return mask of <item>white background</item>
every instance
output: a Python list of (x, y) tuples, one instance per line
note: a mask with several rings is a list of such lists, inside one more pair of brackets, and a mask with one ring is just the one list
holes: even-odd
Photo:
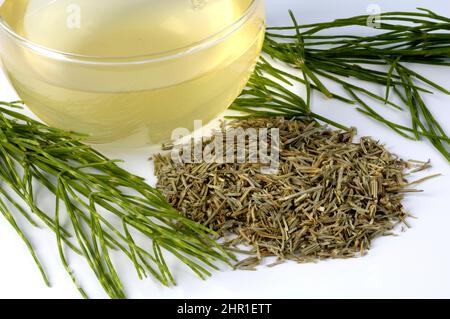
[[(450, 203), (450, 165), (426, 142), (411, 142), (397, 136), (387, 129), (359, 114), (350, 106), (316, 97), (314, 103), (315, 111), (342, 123), (358, 127), (360, 135), (371, 135), (385, 143), (389, 149), (407, 159), (431, 159), (434, 166), (430, 173), (440, 172), (444, 176), (421, 185), (425, 193), (409, 196), (406, 202), (407, 209), (419, 218), (411, 220), (412, 228), (396, 237), (382, 238), (375, 241), (373, 248), (366, 257), (358, 259), (325, 261), (314, 264), (304, 264), (289, 263), (273, 268), (262, 267), (256, 272), (234, 271), (225, 268), (206, 281), (201, 281), (179, 264), (171, 264), (179, 286), (170, 288), (163, 287), (151, 279), (140, 283), (128, 264), (119, 268), (129, 296), (136, 298), (366, 298), (450, 298)], [(0, 217), (0, 298), (76, 298), (80, 297), (60, 263), (54, 237), (46, 230), (27, 230), (50, 276), (53, 288), (47, 288), (22, 242), (4, 219)], [(446, 0), (377, 0), (267, 0), (268, 25), (283, 25), (289, 23), (287, 9), (292, 8), (303, 24), (343, 17), (365, 14), (369, 5), (378, 3), (383, 11), (412, 10), (416, 7), (426, 7), (450, 17), (450, 2)], [(107, 152), (111, 157), (126, 159), (125, 167), (154, 183), (151, 164), (147, 161), (149, 150)], [(450, 97), (439, 94), (426, 97), (426, 101), (450, 133)], [(85, 264), (72, 258), (71, 263), (91, 297), (106, 297)], [(449, 88), (449, 69), (420, 66), (420, 71)], [(0, 73), (0, 100), (12, 100), (17, 98), (4, 76)], [(407, 122), (406, 114), (392, 115)]]

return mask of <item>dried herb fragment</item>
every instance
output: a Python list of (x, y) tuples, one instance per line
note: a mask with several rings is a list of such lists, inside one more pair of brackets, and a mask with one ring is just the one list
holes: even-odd
[[(314, 122), (307, 122), (277, 118), (259, 118), (231, 122), (220, 131), (225, 140), (228, 128), (278, 128), (280, 132), (280, 168), (277, 174), (263, 174), (259, 172), (260, 163), (181, 163), (172, 159), (169, 154), (155, 156), (155, 172), (158, 178), (157, 186), (174, 208), (193, 220), (204, 224), (228, 239), (226, 245), (233, 251), (242, 252), (237, 246), (244, 244), (252, 246), (249, 257), (235, 266), (242, 269), (253, 269), (266, 256), (277, 256), (279, 262), (290, 260), (305, 262), (328, 258), (345, 258), (364, 255), (370, 247), (372, 240), (379, 236), (392, 234), (395, 226), (400, 223), (407, 225), (408, 214), (401, 203), (405, 193), (416, 191), (410, 188), (424, 179), (411, 183), (407, 183), (406, 176), (409, 169), (421, 170), (429, 167), (429, 163), (403, 161), (385, 149), (383, 145), (366, 136), (357, 143), (353, 142), (355, 132), (331, 130)], [(203, 144), (203, 149), (213, 144), (218, 135), (214, 135)], [(238, 152), (234, 146), (224, 151)], [(246, 152), (250, 144), (246, 141)]]

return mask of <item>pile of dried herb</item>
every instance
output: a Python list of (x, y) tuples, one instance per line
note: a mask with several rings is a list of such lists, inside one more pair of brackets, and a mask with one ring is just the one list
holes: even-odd
[[(171, 155), (158, 155), (154, 157), (156, 174), (158, 178), (157, 186), (175, 208), (188, 217), (209, 227), (228, 238), (226, 245), (232, 248), (244, 244), (252, 246), (251, 257), (238, 264), (239, 268), (252, 269), (266, 256), (278, 256), (279, 262), (287, 259), (304, 262), (327, 258), (343, 258), (364, 255), (369, 248), (373, 239), (381, 235), (389, 235), (397, 224), (403, 223), (407, 226), (408, 214), (401, 203), (405, 193), (419, 191), (409, 188), (422, 180), (409, 183), (405, 179), (408, 171), (416, 171), (428, 168), (429, 163), (405, 162), (386, 150), (382, 145), (370, 138), (363, 138), (357, 143), (353, 143), (354, 131), (350, 132), (331, 130), (314, 122), (306, 122), (276, 118), (261, 118), (233, 122), (221, 130), (221, 138), (226, 139), (226, 131), (230, 128), (279, 128), (280, 167), (277, 174), (262, 174), (258, 168), (261, 164), (211, 163), (185, 163), (174, 160)], [(218, 135), (214, 135), (203, 144), (203, 149), (213, 144)]]

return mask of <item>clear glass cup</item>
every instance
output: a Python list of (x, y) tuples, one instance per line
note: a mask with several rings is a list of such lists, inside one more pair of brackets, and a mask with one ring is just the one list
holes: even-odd
[[(215, 27), (210, 30), (192, 20), (187, 24), (179, 26), (183, 15), (219, 14), (221, 4), (228, 0), (164, 0), (174, 5), (175, 11), (163, 11), (161, 0), (145, 0), (153, 6), (152, 19), (161, 19), (161, 24), (170, 28), (179, 27), (174, 32), (180, 39), (165, 38), (167, 33), (158, 38), (156, 43), (168, 43), (167, 48), (159, 52), (150, 51), (152, 38), (147, 39), (140, 48), (128, 47), (127, 40), (135, 34), (132, 21), (127, 22), (130, 26), (129, 33), (120, 34), (128, 29), (120, 27), (121, 19), (130, 19), (126, 12), (143, 0), (94, 0), (100, 5), (93, 8), (87, 4), (89, 0), (77, 0), (67, 1), (70, 14), (77, 14), (77, 2), (81, 13), (85, 12), (86, 25), (95, 31), (94, 24), (101, 27), (101, 4), (107, 5), (104, 10), (115, 10), (121, 14), (116, 17), (117, 25), (110, 33), (105, 32), (105, 38), (92, 38), (95, 34), (87, 36), (94, 45), (80, 37), (84, 50), (67, 41), (67, 46), (74, 46), (72, 51), (58, 45), (64, 42), (65, 31), (60, 34), (61, 38), (52, 38), (40, 33), (39, 28), (31, 28), (11, 13), (20, 6), (27, 6), (33, 1), (48, 1), (44, 0), (4, 0), (0, 8), (0, 51), (3, 67), (16, 91), (24, 102), (38, 117), (51, 126), (86, 134), (90, 143), (111, 143), (136, 146), (159, 143), (170, 139), (173, 129), (181, 127), (193, 130), (194, 120), (201, 120), (205, 124), (226, 109), (241, 92), (254, 68), (263, 44), (265, 14), (263, 0), (237, 0), (240, 7), (229, 11), (238, 14), (225, 25), (221, 25), (217, 16), (210, 16), (209, 22), (219, 21)], [(58, 25), (59, 20), (69, 23), (67, 19), (60, 19), (59, 15), (51, 19), (47, 16), (39, 17), (39, 11), (33, 19), (42, 19), (42, 23), (53, 23), (55, 28), (68, 28)], [(111, 41), (107, 36), (118, 41), (115, 46), (119, 51), (107, 51)], [(42, 42), (32, 40), (26, 34), (31, 34)], [(79, 29), (83, 30), (83, 18)], [(106, 47), (98, 44), (103, 41)], [(120, 47), (122, 39), (125, 45)], [(49, 5), (55, 2), (48, 0)], [(71, 23), (78, 22), (74, 18)], [(96, 50), (93, 54), (91, 48)]]

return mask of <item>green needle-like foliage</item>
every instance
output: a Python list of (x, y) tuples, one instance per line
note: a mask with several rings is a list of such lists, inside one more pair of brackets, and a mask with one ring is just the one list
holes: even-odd
[[(411, 69), (410, 63), (444, 66), (450, 66), (450, 18), (444, 17), (426, 9), (418, 9), (418, 12), (393, 12), (381, 14), (378, 31), (367, 23), (374, 17), (366, 15), (301, 26), (291, 12), (292, 25), (285, 27), (272, 27), (267, 29), (263, 51), (274, 61), (282, 63), (302, 73), (303, 78), (297, 77), (277, 68), (275, 64), (264, 59), (257, 66), (256, 71), (243, 95), (233, 104), (232, 109), (245, 111), (252, 116), (263, 116), (284, 115), (290, 117), (305, 117), (314, 118), (341, 128), (342, 126), (311, 112), (311, 91), (315, 90), (330, 98), (335, 98), (347, 103), (358, 105), (357, 110), (392, 129), (397, 133), (408, 138), (417, 140), (427, 138), (445, 158), (450, 162), (450, 139), (438, 121), (426, 105), (424, 95), (435, 91), (450, 94), (448, 90)], [(399, 110), (408, 110), (411, 121), (410, 126), (396, 124), (382, 116), (363, 101), (362, 97), (367, 97)], [(307, 92), (306, 102), (299, 96), (279, 86), (280, 81), (286, 84), (300, 83), (306, 86)], [(328, 81), (336, 83), (349, 93), (350, 99), (333, 93), (324, 85)], [(334, 35), (345, 32), (348, 27), (358, 27), (368, 31), (370, 35), (364, 36), (352, 34)], [(361, 83), (351, 81), (356, 80), (378, 85), (382, 94), (361, 87)], [(402, 100), (399, 106), (396, 100)]]
[[(63, 265), (83, 296), (87, 296), (72, 271), (66, 254), (67, 248), (84, 257), (106, 292), (112, 298), (126, 298), (125, 291), (110, 254), (114, 250), (122, 252), (134, 265), (139, 278), (152, 276), (165, 285), (174, 284), (174, 280), (163, 257), (164, 250), (173, 254), (202, 278), (210, 275), (208, 268), (215, 268), (214, 261), (227, 262), (230, 256), (213, 240), (210, 230), (182, 216), (168, 204), (164, 198), (141, 178), (131, 174), (90, 147), (80, 142), (81, 137), (41, 124), (14, 110), (21, 107), (20, 102), (0, 103), (0, 211), (26, 243), (47, 284), (49, 282), (37, 255), (22, 229), (18, 225), (17, 220), (19, 213), (34, 226), (45, 225), (55, 233), (56, 243)], [(51, 214), (39, 208), (38, 193), (45, 189), (54, 197), (56, 211)]]

